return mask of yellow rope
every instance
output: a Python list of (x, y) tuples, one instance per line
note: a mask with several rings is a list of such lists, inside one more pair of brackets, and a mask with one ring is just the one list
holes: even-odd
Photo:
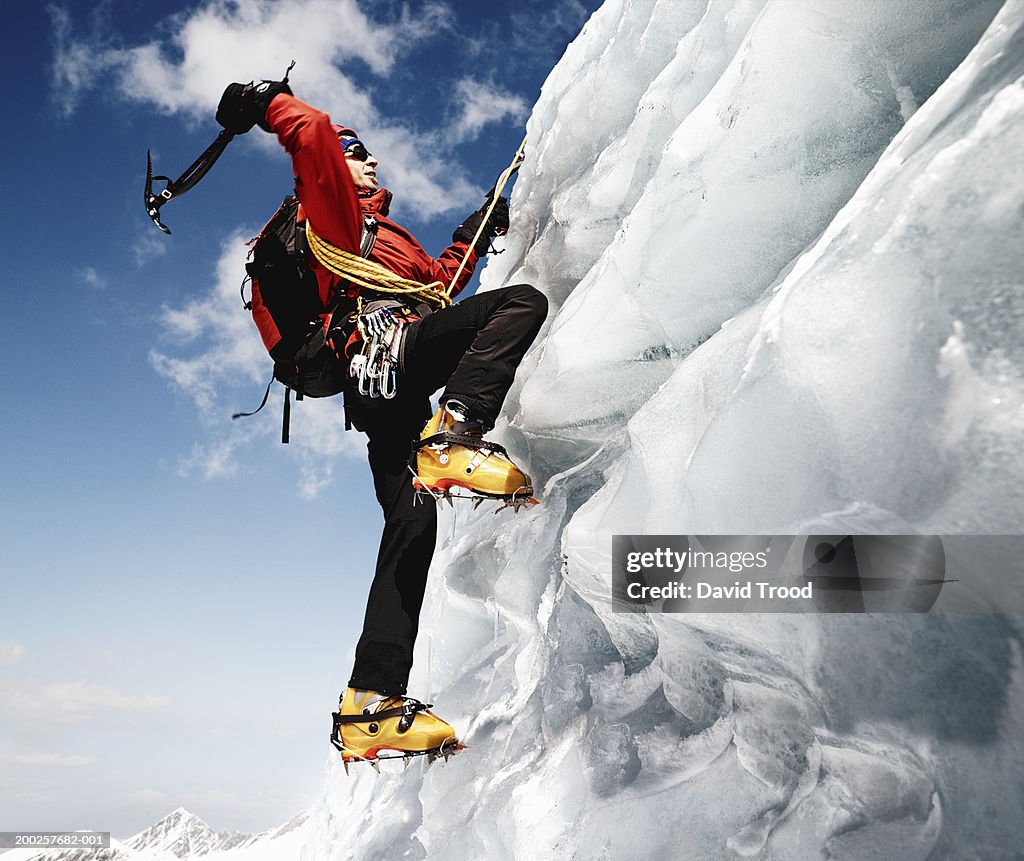
[(376, 292), (391, 293), (416, 298), (439, 307), (446, 307), (453, 303), (451, 294), (468, 260), (470, 251), (474, 248), (491, 215), (502, 190), (522, 160), (526, 142), (525, 136), (509, 166), (500, 176), (490, 204), (456, 272), (447, 288), (439, 281), (425, 284), (401, 277), (382, 266), (358, 255), (344, 251), (318, 236), (314, 231), (311, 223), (306, 223), (306, 233), (309, 246), (316, 259), (329, 271), (355, 284)]
[(444, 284), (439, 281), (426, 284), (400, 277), (379, 264), (343, 250), (321, 238), (315, 233), (311, 224), (307, 220), (306, 233), (310, 248), (317, 260), (332, 273), (345, 278), (355, 284), (376, 292), (390, 293), (419, 299), (440, 308), (452, 304), (451, 298), (444, 290)]

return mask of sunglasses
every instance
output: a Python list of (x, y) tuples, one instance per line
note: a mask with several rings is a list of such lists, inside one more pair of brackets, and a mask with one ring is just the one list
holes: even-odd
[(371, 155), (361, 141), (355, 140), (346, 145), (344, 152), (346, 156), (360, 162), (365, 162)]

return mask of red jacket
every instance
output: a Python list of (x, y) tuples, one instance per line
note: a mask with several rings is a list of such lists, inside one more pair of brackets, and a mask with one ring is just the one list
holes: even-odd
[[(453, 296), (462, 290), (472, 276), (478, 256), (466, 243), (457, 242), (450, 246), (436, 259), (429, 256), (410, 232), (386, 217), (392, 193), (383, 188), (370, 192), (356, 191), (335, 127), (328, 115), (287, 94), (274, 97), (266, 113), (267, 122), (291, 157), (300, 206), (299, 220), (308, 219), (319, 236), (345, 251), (359, 253), (365, 213), (376, 217), (379, 225), (375, 244), (368, 258), (401, 277), (427, 284), (438, 280), (447, 287), (468, 249), (468, 260), (452, 292)], [(272, 350), (281, 337), (259, 294), (258, 283), (253, 283), (252, 313), (267, 350)], [(317, 276), (320, 298), (326, 307), (340, 279), (320, 265), (311, 253), (308, 264)], [(354, 300), (362, 288), (350, 287), (346, 294)]]

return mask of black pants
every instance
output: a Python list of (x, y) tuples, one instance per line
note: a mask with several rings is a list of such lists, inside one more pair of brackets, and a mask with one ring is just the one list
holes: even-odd
[(405, 374), (399, 381), (397, 397), (390, 400), (361, 396), (351, 384), (345, 391), (346, 412), (354, 427), (368, 434), (368, 455), (376, 492), (385, 520), (374, 577), (368, 599), (363, 631), (356, 649), (355, 665), (349, 686), (394, 695), (405, 693), (411, 666), (420, 610), (436, 539), (436, 506), (431, 499), (415, 504), (409, 466), (412, 447), (431, 415), (429, 395), (445, 385), (442, 403), (449, 399), (461, 401), (473, 416), (493, 425), (519, 365), (546, 317), (547, 299), (530, 285), (516, 285), (470, 297), (448, 308), (433, 313), (410, 326), (406, 336)]

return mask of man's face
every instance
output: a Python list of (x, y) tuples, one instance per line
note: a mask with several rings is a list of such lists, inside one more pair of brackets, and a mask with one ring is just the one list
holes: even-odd
[(378, 161), (370, 154), (366, 150), (365, 146), (360, 142), (356, 141), (348, 145), (345, 150), (346, 160), (355, 185), (358, 189), (371, 191), (377, 189), (379, 184), (376, 172)]

